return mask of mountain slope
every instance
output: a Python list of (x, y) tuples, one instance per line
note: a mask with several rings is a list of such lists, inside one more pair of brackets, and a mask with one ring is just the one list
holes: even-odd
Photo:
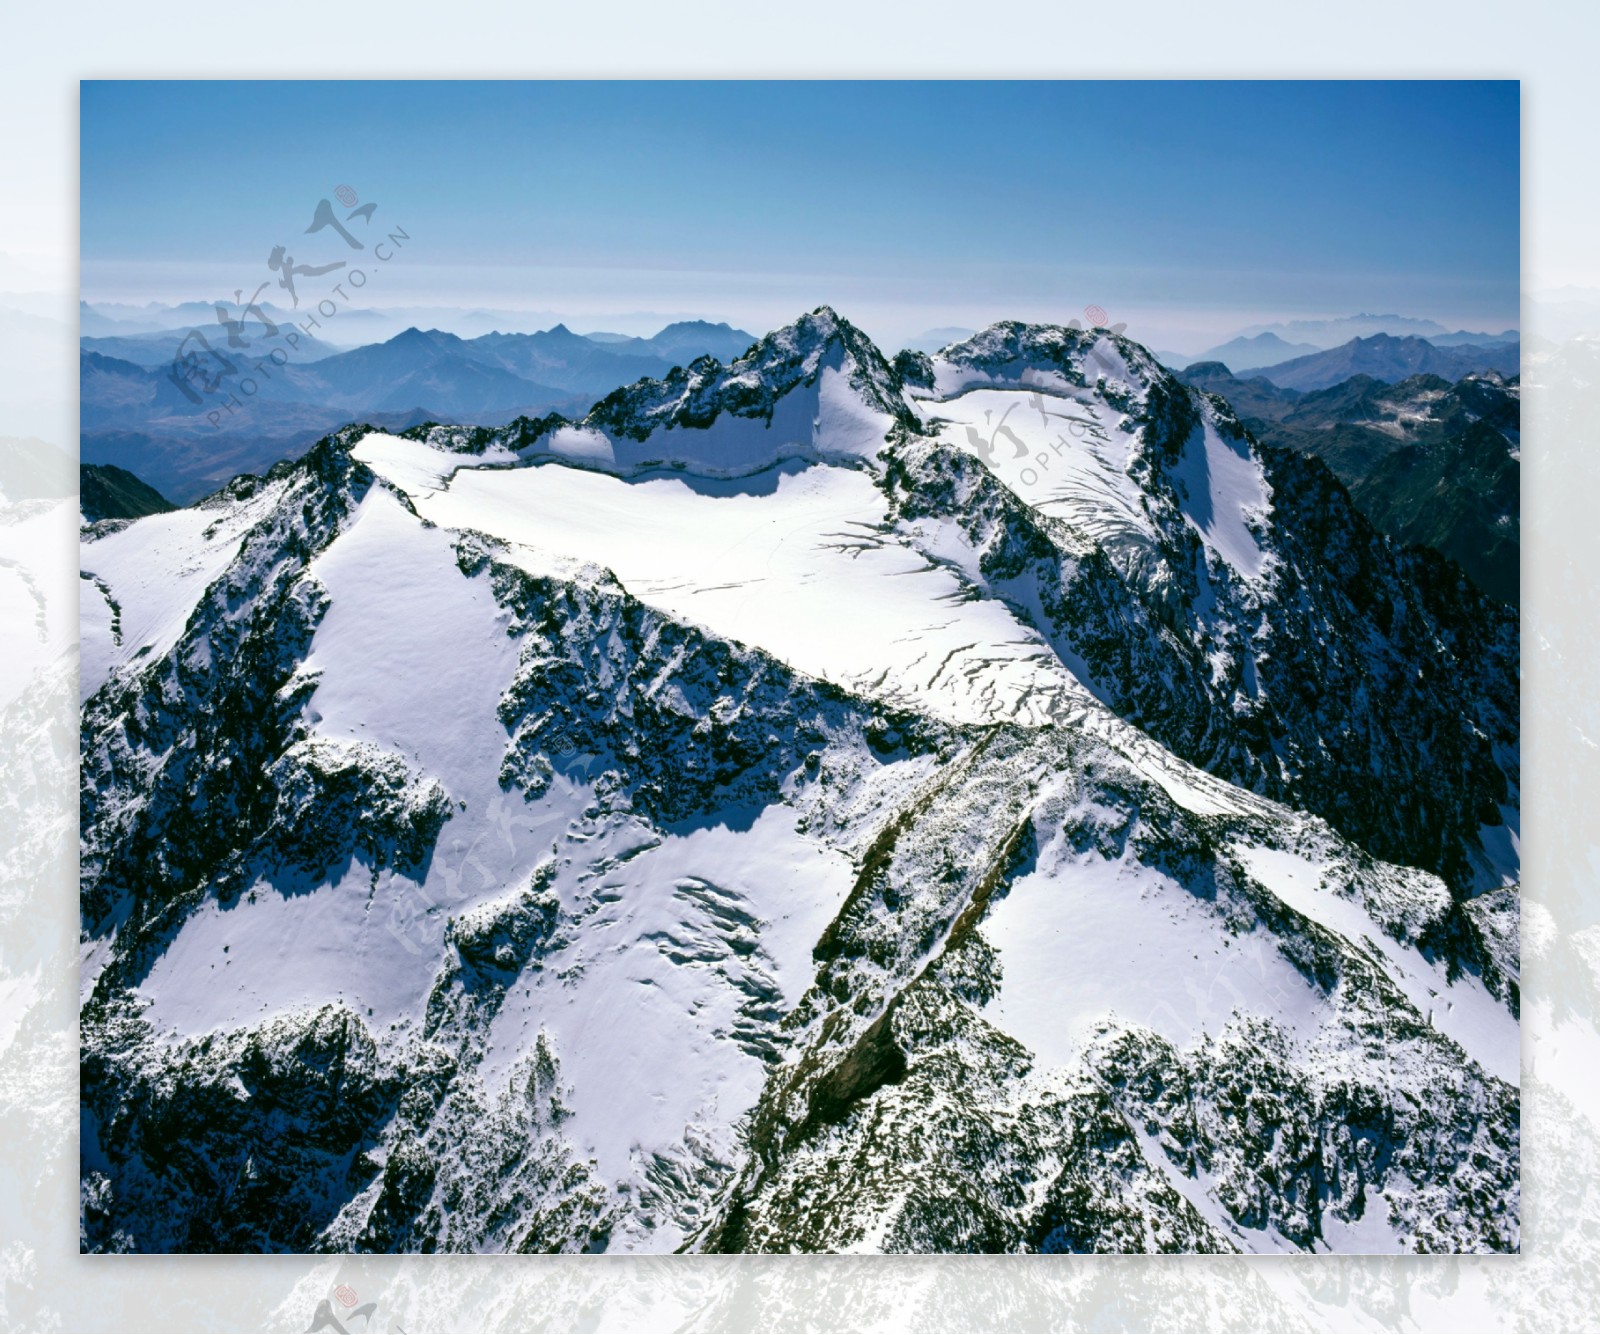
[[(1222, 362), (1205, 361), (1192, 363), (1174, 372), (1184, 385), (1221, 396), (1245, 422), (1276, 421), (1285, 416), (1302, 396), (1302, 391), (1281, 388), (1257, 373), (1246, 376), (1237, 376)], [(1381, 384), (1368, 377), (1356, 377), (1362, 383)]]
[(1418, 376), (1391, 385), (1364, 375), (1306, 395), (1287, 390), (1272, 392), (1262, 380), (1240, 381), (1211, 364), (1184, 371), (1184, 382), (1222, 395), (1239, 410), (1248, 428), (1260, 439), (1321, 458), (1350, 489), (1357, 506), (1375, 525), (1399, 541), (1426, 545), (1455, 561), (1482, 590), (1500, 601), (1517, 605), (1520, 591), (1520, 385), (1492, 372), (1467, 377), (1454, 384), (1435, 376)]
[(1043, 326), (999, 325), (939, 355), (886, 358), (826, 307), (766, 337), (730, 366), (707, 359), (612, 395), (581, 420), (345, 433), (198, 506), (87, 534), (82, 775), (83, 1239), (90, 1250), (1515, 1250), (1519, 1236), (1514, 842), (1478, 808), (1498, 802), (1515, 818), (1515, 637), (1499, 612), (1371, 531), (1321, 465), (1252, 444), (1223, 405), (1187, 390), (1125, 339)]
[(131, 519), (165, 512), (174, 508), (161, 494), (127, 470), (107, 465), (82, 464), (80, 468), (80, 511), (86, 521), (90, 523), (105, 519)]

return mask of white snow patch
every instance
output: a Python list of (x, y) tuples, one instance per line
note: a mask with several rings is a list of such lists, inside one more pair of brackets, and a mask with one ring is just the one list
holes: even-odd
[(638, 599), (725, 638), (757, 646), (805, 673), (881, 698), (909, 702), (959, 722), (1044, 722), (1063, 701), (1089, 698), (1042, 638), (995, 599), (968, 600), (957, 577), (888, 537), (884, 496), (859, 469), (791, 463), (736, 484), (657, 473), (630, 482), (597, 472), (552, 466), (456, 476), (449, 489), (418, 501), (419, 513), (444, 527), (480, 530), (518, 545), (511, 558), (536, 573), (552, 573), (562, 558), (604, 566)]
[[(767, 987), (775, 992), (774, 1012), (793, 1007), (812, 980), (811, 948), (848, 893), (854, 875), (849, 858), (797, 833), (793, 809), (773, 805), (742, 832), (718, 825), (680, 836), (634, 831), (636, 854), (603, 862), (595, 875), (592, 848), (558, 882), (564, 913), (582, 921), (570, 931), (571, 943), (521, 975), (503, 1001), (480, 1072), (492, 1089), (543, 1028), (551, 1034), (575, 1115), (563, 1130), (609, 1181), (640, 1180), (653, 1155), (675, 1151), (690, 1126), (725, 1155), (734, 1155), (733, 1126), (758, 1098), (768, 1069), (759, 1057), (733, 1041), (742, 1005), (762, 1009), (743, 988)], [(751, 930), (719, 930), (718, 915), (731, 909), (759, 924)], [(653, 1251), (666, 1245), (659, 1234), (649, 1241)]]
[(1128, 474), (1136, 437), (1119, 429), (1123, 416), (1087, 391), (1057, 394), (1042, 387), (1032, 390), (979, 388), (939, 401), (921, 400), (915, 405), (928, 423), (938, 425), (943, 440), (978, 456), (1009, 489), (1041, 513), (1065, 520), (1079, 531), (1114, 548), (1130, 541), (1143, 548), (1158, 537), (1143, 508), (1141, 488)]
[(499, 793), (498, 768), (508, 735), (496, 716), (499, 696), (516, 672), (517, 646), (507, 633), (510, 614), (496, 603), (487, 576), (468, 578), (457, 567), (452, 534), (427, 528), (391, 494), (375, 487), (363, 500), (343, 535), (312, 562), (309, 573), (326, 587), (331, 603), (318, 627), (301, 671), (320, 676), (305, 715), (317, 734), (368, 742), (399, 754), (443, 783), (453, 797), (480, 811)]
[(1262, 467), (1245, 439), (1225, 440), (1207, 411), (1198, 432), (1186, 442), (1177, 467), (1171, 470), (1171, 477), (1186, 496), (1183, 512), (1208, 546), (1247, 580), (1260, 577), (1268, 560), (1248, 521), (1266, 516), (1270, 499)]
[(388, 925), (398, 898), (417, 893), (412, 884), (391, 876), (372, 895), (369, 870), (354, 862), (342, 877), (303, 893), (259, 883), (227, 910), (211, 899), (193, 912), (137, 990), (148, 1005), (143, 1016), (157, 1033), (179, 1039), (249, 1025), (342, 1000), (361, 1015), (381, 1043), (389, 1024), (406, 1016), (426, 994), (439, 965), (438, 955), (400, 950)]
[(421, 441), (379, 433), (374, 433), (363, 438), (351, 451), (352, 457), (367, 464), (402, 490), (413, 496), (425, 494), (447, 485), (449, 478), (459, 469), (510, 465), (517, 463), (517, 456), (503, 446), (495, 445), (481, 454), (458, 453), (434, 448)]
[(894, 421), (888, 415), (868, 406), (849, 382), (846, 372), (830, 364), (822, 369), (817, 390), (817, 402), (814, 439), (819, 451), (830, 457), (855, 456), (871, 460), (884, 448), (886, 436)]
[(303, 668), (320, 678), (304, 712), (315, 736), (363, 741), (399, 755), (425, 776), (439, 779), (455, 803), (421, 885), (386, 870), (373, 888), (370, 869), (357, 860), (337, 881), (311, 889), (261, 882), (226, 911), (212, 903), (192, 914), (141, 990), (154, 999), (151, 1022), (187, 1034), (263, 1019), (263, 1004), (273, 1015), (346, 997), (372, 1009), (375, 1033), (418, 1009), (436, 976), (444, 920), (524, 877), (583, 800), (570, 796), (535, 809), (499, 790), (498, 770), (508, 736), (496, 715), (497, 700), (516, 670), (517, 650), (485, 576), (465, 577), (456, 565), (450, 534), (423, 526), (391, 493), (376, 487), (364, 498), (345, 533), (310, 566), (331, 597)]
[(1430, 1025), (1459, 1044), (1487, 1073), (1516, 1086), (1520, 1084), (1520, 1032), (1518, 1021), (1476, 976), (1464, 975), (1449, 983), (1444, 966), (1429, 961), (1415, 948), (1398, 942), (1373, 921), (1359, 901), (1323, 887), (1323, 873), (1318, 864), (1297, 853), (1238, 843), (1231, 848), (1251, 876), (1291, 908), (1375, 956), (1385, 965), (1388, 975)]
[(1166, 875), (1132, 861), (1109, 861), (1096, 854), (1075, 854), (1058, 835), (1039, 852), (1039, 868), (1017, 879), (984, 921), (982, 932), (1001, 955), (1002, 984), (985, 1017), (1032, 1050), (1046, 1067), (1072, 1064), (1096, 1025), (1109, 1018), (1149, 1028), (1177, 1046), (1186, 1047), (1205, 1034), (1219, 1035), (1235, 1011), (1271, 1015), (1293, 1034), (1310, 1035), (1318, 1029), (1326, 1001), (1280, 954), (1271, 938), (1262, 931), (1232, 938), (1212, 907)]
[(1390, 1221), (1387, 1194), (1366, 1186), (1363, 1215), (1359, 1220), (1343, 1221), (1332, 1210), (1324, 1210), (1321, 1216), (1322, 1245), (1314, 1249), (1320, 1252), (1345, 1256), (1370, 1256), (1410, 1254), (1410, 1247)]

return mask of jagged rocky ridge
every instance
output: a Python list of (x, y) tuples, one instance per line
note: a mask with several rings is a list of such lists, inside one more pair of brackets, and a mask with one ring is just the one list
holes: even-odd
[[(1516, 912), (1481, 833), (1515, 805), (1515, 627), (1436, 562), (1377, 536), (1321, 465), (1258, 448), (1221, 403), (1184, 390), (1135, 345), (1092, 331), (1001, 325), (937, 356), (887, 360), (843, 319), (821, 310), (724, 368), (708, 361), (611, 397), (583, 421), (421, 429), (389, 448), (354, 427), (261, 480), (241, 480), (207, 503), (219, 571), (176, 627), (141, 654), (137, 629), (85, 706), (83, 735), (83, 1245), (96, 1250), (1318, 1250), (1513, 1250), (1517, 1241)], [(560, 432), (607, 444), (572, 462), (630, 476), (663, 464), (723, 478), (786, 458), (863, 473), (882, 500), (873, 542), (897, 545), (951, 579), (962, 603), (1002, 607), (1080, 681), (1045, 717), (963, 716), (918, 697), (827, 681), (658, 606), (597, 565), (539, 557), (517, 539), (428, 517), (460, 484), (561, 466)], [(363, 543), (393, 562), (395, 585), (426, 569), (428, 597), (481, 607), (485, 638), (405, 627), (411, 671), (478, 653), (491, 748), (446, 754), (370, 703), (371, 736), (347, 736), (351, 672), (405, 674), (406, 663), (339, 650)], [(1120, 991), (1059, 1050), (1036, 1026), (1061, 1004), (1017, 941), (1078, 923), (1119, 960), (1181, 928), (1205, 1002), (1160, 999), (1167, 960), (1148, 959), (1152, 1003)], [(312, 915), (337, 949), (409, 980), (403, 997), (309, 973), (190, 1001), (184, 988), (278, 946), (278, 913)], [(1011, 410), (1092, 422), (1074, 437), (1132, 485), (1083, 500), (1032, 490), (1017, 468), (1049, 446)], [(1261, 466), (1262, 502), (1236, 533), (1196, 510), (1216, 448)], [(91, 539), (84, 566), (116, 593), (119, 531)], [(627, 1091), (694, 1089), (656, 1121)], [(398, 469), (401, 448), (439, 460), (435, 485)], [(382, 630), (402, 595), (371, 585)]]
[(825, 308), (801, 317), (795, 324), (767, 335), (728, 367), (706, 355), (659, 381), (647, 381), (615, 391), (596, 405), (583, 423), (642, 443), (654, 432), (670, 428), (710, 428), (721, 414), (770, 422), (778, 404), (797, 389), (813, 387), (824, 368), (839, 369), (867, 406), (910, 427), (916, 421), (899, 390), (898, 379), (871, 341), (851, 324)]

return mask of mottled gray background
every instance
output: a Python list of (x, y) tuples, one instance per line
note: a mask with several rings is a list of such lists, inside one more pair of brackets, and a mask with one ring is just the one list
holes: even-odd
[[(1054, 76), (1467, 75), (1524, 79), (1525, 596), (1524, 1256), (1492, 1259), (682, 1258), (80, 1258), (77, 1253), (75, 742), (76, 507), (72, 499), (0, 502), (0, 529), (30, 525), (27, 599), (0, 629), (0, 1328), (84, 1330), (308, 1330), (322, 1302), (375, 1303), (368, 1329), (1065, 1329), (1590, 1329), (1600, 1324), (1600, 1037), (1600, 818), (1600, 597), (1600, 271), (1592, 235), (1600, 201), (1591, 141), (1600, 117), (1599, 10), (1552, 6), (1342, 4), (1336, 14), (1266, 5), (1146, 3), (1136, 13), (1025, 3), (994, 11), (944, 1), (910, 7), (821, 0), (781, 14), (746, 3), (632, 6), (629, 20), (488, 4), (472, 22), (464, 10), (390, 2), (363, 11), (287, 0), (264, 10), (169, 12), (99, 3), (13, 13), (1, 102), (0, 168), (0, 491), (19, 436), (76, 442), (76, 81), (78, 77), (280, 75), (785, 75)], [(211, 144), (197, 125), (195, 171), (219, 190), (247, 190), (248, 145)]]

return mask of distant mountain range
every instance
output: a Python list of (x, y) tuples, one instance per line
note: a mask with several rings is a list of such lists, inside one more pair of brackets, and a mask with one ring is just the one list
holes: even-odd
[(1499, 333), (1483, 333), (1462, 330), (1447, 334), (1428, 337), (1428, 341), (1437, 347), (1448, 347), (1470, 345), (1514, 344), (1520, 342), (1519, 330), (1508, 329)]
[(1271, 333), (1291, 342), (1308, 343), (1324, 349), (1344, 343), (1354, 338), (1370, 337), (1376, 334), (1387, 334), (1398, 337), (1416, 336), (1432, 339), (1439, 336), (1450, 336), (1447, 327), (1431, 319), (1402, 316), (1397, 314), (1377, 314), (1364, 313), (1350, 316), (1296, 320), (1251, 326), (1241, 331), (1241, 337), (1250, 337), (1263, 333)]
[(1256, 373), (1282, 388), (1310, 391), (1327, 388), (1357, 376), (1368, 376), (1378, 380), (1394, 382), (1418, 375), (1432, 375), (1454, 380), (1477, 372), (1494, 371), (1507, 376), (1520, 373), (1520, 343), (1464, 344), (1440, 347), (1425, 337), (1376, 334), (1369, 337), (1359, 337), (1333, 349), (1308, 354), (1275, 364), (1255, 367)]
[[(389, 339), (409, 327), (445, 329), (470, 340), (486, 333), (546, 329), (572, 318), (559, 311), (429, 305), (371, 308), (344, 305), (332, 321), (324, 320), (323, 338), (346, 349)], [(79, 335), (85, 337), (122, 337), (160, 332), (180, 327), (209, 331), (217, 327), (217, 303), (210, 301), (131, 303), (79, 301)], [(633, 312), (614, 317), (620, 325), (659, 329), (675, 323), (694, 323), (697, 317), (684, 313)], [(282, 307), (267, 299), (259, 307), (269, 318), (282, 324), (306, 320), (308, 311)], [(599, 332), (592, 335), (598, 341), (629, 340), (632, 334)], [(237, 303), (223, 303), (229, 313), (238, 314)]]
[[(644, 378), (658, 378), (705, 355), (731, 361), (755, 342), (751, 335), (726, 324), (692, 321), (669, 325), (651, 338), (585, 338), (562, 325), (534, 334), (490, 333), (471, 340), (437, 330), (409, 329), (383, 342), (341, 352), (301, 337), (291, 356), (284, 341), (268, 339), (252, 324), (245, 334), (247, 349), (231, 349), (220, 326), (206, 344), (183, 343), (187, 330), (83, 338), (80, 359), (81, 445), (84, 462), (124, 465), (180, 504), (192, 501), (240, 472), (257, 471), (300, 452), (328, 431), (355, 419), (397, 430), (435, 419), (501, 425), (516, 417), (557, 411), (580, 414), (611, 391)], [(196, 357), (185, 369), (174, 370), (180, 349)], [(266, 360), (274, 348), (288, 359), (282, 366)]]
[(1395, 340), (1422, 339), (1438, 349), (1474, 346), (1518, 345), (1521, 333), (1513, 328), (1498, 332), (1450, 330), (1436, 321), (1396, 315), (1361, 315), (1250, 326), (1229, 340), (1194, 355), (1171, 351), (1155, 353), (1163, 365), (1179, 370), (1204, 362), (1222, 362), (1234, 373), (1277, 365), (1383, 335)]
[[(203, 301), (143, 304), (79, 301), (79, 332), (81, 337), (118, 337), (162, 332), (175, 326), (212, 327), (216, 325), (216, 303)], [(262, 301), (258, 307), (268, 318), (278, 322), (288, 322), (296, 318), (295, 312)]]
[[(92, 352), (150, 369), (169, 368), (174, 358), (201, 346), (193, 340), (196, 330), (217, 348), (226, 348), (226, 330), (212, 322), (203, 326), (188, 326), (145, 332), (80, 337), (80, 350)], [(341, 347), (321, 341), (300, 330), (294, 355), (297, 362), (317, 361), (344, 351)], [(253, 321), (247, 337), (258, 337)]]
[(1222, 362), (1235, 372), (1279, 363), (1321, 351), (1320, 346), (1309, 343), (1291, 343), (1271, 332), (1263, 332), (1252, 336), (1241, 335), (1201, 354), (1187, 363), (1214, 361)]

